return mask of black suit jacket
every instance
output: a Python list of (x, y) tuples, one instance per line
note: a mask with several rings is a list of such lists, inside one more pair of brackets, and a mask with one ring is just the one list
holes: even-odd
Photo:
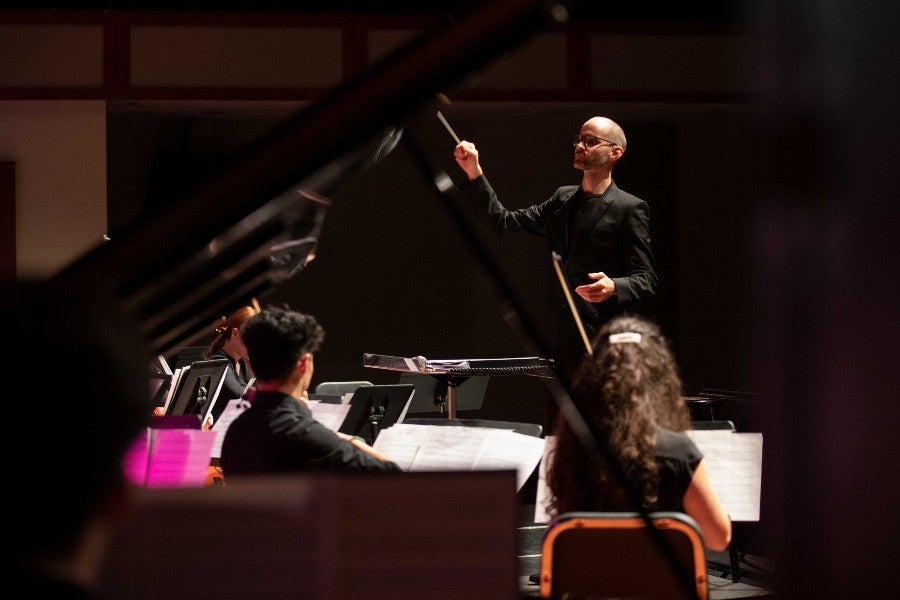
[[(572, 230), (570, 215), (573, 197), (580, 186), (562, 186), (545, 202), (517, 210), (507, 210), (484, 176), (458, 185), (458, 193), (494, 234), (525, 233), (546, 237), (551, 250), (562, 257), (563, 269), (570, 285), (570, 293), (590, 340), (602, 324), (616, 314), (636, 308), (656, 292), (658, 281), (650, 240), (648, 203), (622, 190), (613, 182)], [(585, 354), (586, 350), (561, 287), (554, 284), (551, 298), (557, 331), (557, 358), (570, 373)], [(587, 302), (573, 292), (575, 287), (594, 282), (587, 274), (602, 271), (616, 282), (617, 295), (601, 303)]]

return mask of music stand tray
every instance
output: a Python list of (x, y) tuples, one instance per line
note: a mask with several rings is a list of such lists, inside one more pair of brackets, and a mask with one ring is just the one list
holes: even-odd
[(517, 374), (553, 378), (557, 377), (553, 360), (539, 357), (522, 357), (475, 359), (453, 359), (431, 360), (418, 356), (410, 358), (367, 353), (363, 354), (363, 367), (430, 375), (447, 384), (447, 398), (446, 405), (448, 418), (456, 418), (457, 404), (457, 387), (471, 376), (512, 375)]

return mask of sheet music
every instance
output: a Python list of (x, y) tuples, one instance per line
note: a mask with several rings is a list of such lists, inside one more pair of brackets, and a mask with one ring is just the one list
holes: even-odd
[(229, 400), (225, 408), (211, 429), (215, 434), (215, 438), (211, 453), (211, 458), (220, 458), (222, 445), (227, 430), (233, 420), (245, 410), (250, 404), (239, 398)]
[(313, 418), (321, 423), (331, 430), (337, 432), (349, 412), (350, 405), (346, 403), (339, 404), (325, 403), (310, 400), (309, 403)]
[[(761, 494), (762, 433), (739, 433), (726, 430), (688, 430), (688, 434), (703, 454), (715, 492), (733, 521), (759, 521)], [(547, 457), (555, 443), (555, 436), (546, 436), (545, 441), (545, 451), (539, 467), (539, 478), (536, 497), (534, 519), (536, 523), (547, 523), (553, 518), (547, 509), (549, 489), (546, 483), (546, 466), (550, 463)]]
[(417, 455), (411, 467), (410, 471), (447, 470), (472, 470), (490, 433), (489, 429), (457, 426), (425, 426), (433, 428), (421, 450)]
[(467, 360), (461, 360), (446, 359), (442, 360), (427, 360), (426, 365), (432, 369), (437, 370), (441, 370), (461, 368), (466, 369), (470, 368), (470, 362)]
[(420, 448), (425, 445), (430, 431), (429, 426), (404, 425), (397, 424), (381, 431), (372, 446), (390, 457), (404, 471), (410, 471)]
[(193, 429), (154, 429), (151, 433), (151, 440), (147, 481), (147, 487), (202, 487), (205, 483), (208, 468), (210, 464), (211, 450), (216, 436), (215, 432)]
[[(545, 445), (544, 438), (520, 434), (510, 430), (492, 430), (494, 434), (486, 441), (492, 445), (484, 447), (475, 465), (475, 469), (515, 469), (517, 473), (517, 489), (521, 489), (541, 459)], [(504, 433), (509, 434), (503, 437)]]
[(489, 470), (508, 469), (517, 471), (517, 490), (522, 487), (538, 463), (543, 452), (544, 442), (542, 438), (519, 434), (511, 430), (476, 427), (397, 424), (382, 431), (373, 446), (390, 457), (405, 471), (466, 470)]
[(762, 433), (742, 433), (725, 430), (691, 430), (686, 432), (704, 455), (711, 481), (718, 497), (733, 521), (759, 521), (760, 517), (762, 467)]
[(167, 392), (163, 406), (163, 414), (168, 414), (169, 406), (173, 399), (176, 390), (177, 390), (182, 377), (186, 374), (190, 367), (189, 365), (183, 368), (177, 368), (173, 373), (169, 389)]
[(212, 447), (216, 436), (214, 432), (195, 429), (147, 429), (136, 438), (127, 454), (124, 469), (130, 482), (149, 487), (201, 487), (205, 484), (207, 472), (210, 462)]

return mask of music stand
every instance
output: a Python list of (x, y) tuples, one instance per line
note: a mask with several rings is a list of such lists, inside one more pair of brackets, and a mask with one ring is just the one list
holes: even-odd
[(451, 419), (456, 418), (458, 386), (473, 376), (510, 375), (517, 374), (553, 378), (557, 377), (553, 360), (540, 357), (514, 357), (508, 358), (429, 360), (421, 356), (412, 358), (368, 353), (363, 353), (363, 367), (412, 373), (427, 374), (447, 383), (447, 399), (446, 403), (447, 417)]
[(396, 384), (392, 385), (382, 385), (360, 386), (354, 393), (350, 401), (350, 408), (338, 431), (347, 434), (363, 438), (367, 444), (372, 445), (381, 430), (403, 420), (415, 391), (414, 385), (408, 384)]
[(203, 361), (195, 361), (179, 380), (178, 385), (172, 400), (167, 408), (166, 415), (174, 415), (195, 414), (200, 417), (200, 422), (204, 423), (211, 412), (221, 390), (229, 363), (228, 359), (216, 359)]
[[(450, 387), (445, 377), (411, 373), (400, 373), (399, 384), (412, 384), (416, 389), (407, 412), (414, 413), (445, 412)], [(468, 377), (456, 385), (456, 410), (480, 410), (483, 406), (487, 386), (490, 378), (485, 375)]]

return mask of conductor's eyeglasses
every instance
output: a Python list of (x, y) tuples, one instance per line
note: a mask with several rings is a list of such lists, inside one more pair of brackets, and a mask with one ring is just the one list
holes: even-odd
[(573, 146), (577, 146), (580, 142), (584, 147), (589, 149), (600, 145), (607, 146), (614, 146), (619, 145), (614, 142), (596, 136), (586, 135), (580, 135), (576, 134), (573, 139)]

